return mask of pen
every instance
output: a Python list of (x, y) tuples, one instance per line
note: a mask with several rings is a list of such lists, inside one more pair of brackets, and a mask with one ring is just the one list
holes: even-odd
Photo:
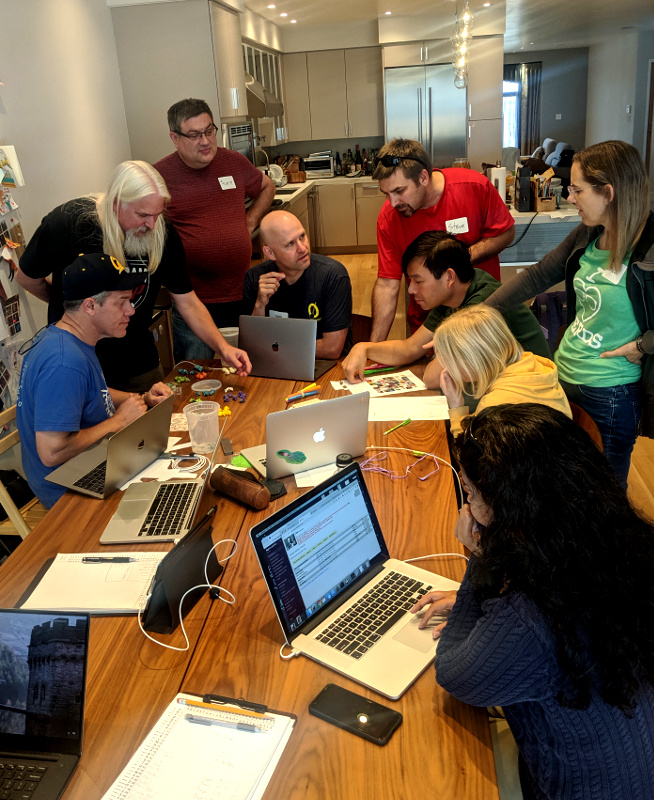
[(208, 726), (218, 726), (240, 731), (255, 733), (261, 732), (262, 733), (266, 731), (256, 725), (252, 724), (238, 722), (238, 723), (225, 720), (212, 719), (186, 714), (185, 719), (192, 723)]
[(82, 557), (82, 563), (128, 563), (136, 561), (136, 559), (130, 557), (118, 556), (113, 557)]
[(401, 427), (409, 424), (412, 420), (408, 417), (407, 419), (392, 427), (384, 432), (383, 435), (387, 435)]
[(286, 398), (286, 403), (293, 402), (291, 401), (302, 399), (310, 396), (317, 395), (319, 392), (318, 388), (307, 392), (303, 392), (295, 395), (290, 396)]
[[(270, 718), (263, 715), (265, 714), (245, 709), (237, 709), (229, 708), (228, 713), (248, 718), (261, 719), (268, 719)], [(188, 700), (184, 698), (178, 698), (178, 703), (182, 705), (193, 707), (210, 709), (211, 710), (216, 711), (216, 704), (209, 703), (205, 702)]]
[(370, 375), (376, 374), (384, 372), (392, 371), (397, 368), (392, 366), (390, 367), (372, 368), (364, 370), (364, 377)]
[(387, 368), (390, 366), (388, 365), (387, 365), (379, 363), (372, 363), (367, 369)]
[(318, 389), (321, 387), (315, 382), (314, 382), (305, 387), (301, 390), (301, 394), (308, 391), (312, 389)]

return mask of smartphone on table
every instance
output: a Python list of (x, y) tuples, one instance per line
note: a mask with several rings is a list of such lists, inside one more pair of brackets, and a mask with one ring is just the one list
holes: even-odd
[(329, 682), (309, 705), (309, 713), (380, 746), (387, 744), (393, 733), (402, 722), (402, 715), (396, 711)]

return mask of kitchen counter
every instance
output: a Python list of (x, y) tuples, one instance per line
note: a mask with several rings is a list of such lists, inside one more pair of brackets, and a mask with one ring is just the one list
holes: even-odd
[(373, 183), (372, 176), (364, 176), (356, 178), (349, 178), (341, 176), (336, 176), (332, 178), (309, 179), (303, 183), (293, 184), (287, 184), (282, 187), (278, 187), (275, 198), (287, 203), (293, 202), (309, 192), (312, 187), (323, 185), (349, 185), (363, 183)]

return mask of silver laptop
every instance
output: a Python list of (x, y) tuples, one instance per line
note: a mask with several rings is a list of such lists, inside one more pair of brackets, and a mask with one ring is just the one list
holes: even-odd
[(408, 612), (417, 600), (432, 589), (458, 589), (457, 583), (390, 557), (359, 466), (354, 463), (252, 528), (250, 534), (261, 569), (288, 645), (295, 650), (392, 699), (398, 699), (434, 659), (436, 650), (430, 627), (418, 630), (419, 617)]
[(46, 480), (83, 494), (100, 499), (106, 498), (155, 460), (164, 452), (167, 446), (174, 399), (172, 394), (120, 431), (102, 440), (65, 463), (46, 476)]
[(251, 375), (259, 377), (313, 381), (333, 366), (337, 361), (319, 360), (315, 358), (317, 322), (313, 320), (277, 317), (241, 316), (239, 320), (239, 347), (247, 351), (252, 365)]
[(130, 485), (125, 492), (116, 511), (105, 528), (100, 539), (100, 544), (106, 545), (119, 544), (138, 544), (148, 542), (176, 542), (186, 534), (191, 528), (200, 499), (211, 472), (212, 466), (221, 441), (225, 426), (223, 421), (214, 450), (208, 460), (207, 468), (198, 476), (187, 479), (172, 478), (166, 481), (137, 482)]
[(81, 757), (89, 628), (90, 618), (88, 614), (72, 614), (30, 610), (0, 609), (0, 641), (3, 647), (3, 665), (0, 669), (0, 689), (2, 709), (0, 716), (0, 761), (2, 765), (2, 797), (19, 798), (28, 797), (32, 800), (55, 800), (61, 796)]
[(266, 444), (242, 450), (241, 454), (266, 478), (278, 478), (334, 463), (338, 454), (347, 453), (353, 456), (362, 455), (366, 449), (368, 425), (369, 393), (364, 392), (269, 414), (266, 421)]

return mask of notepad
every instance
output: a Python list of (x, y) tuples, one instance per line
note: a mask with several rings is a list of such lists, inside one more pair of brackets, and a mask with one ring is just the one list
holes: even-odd
[[(158, 566), (167, 552), (112, 552), (110, 556), (105, 553), (58, 554), (34, 590), (22, 604), (23, 608), (52, 610), (72, 612), (85, 611), (94, 614), (125, 614), (136, 613), (145, 607), (149, 588)], [(91, 558), (104, 559), (96, 563), (86, 563), (82, 560)], [(133, 560), (124, 563), (105, 559), (128, 558)]]
[[(199, 800), (258, 800), (263, 794), (293, 729), (295, 717), (277, 712), (267, 712), (262, 716), (244, 712), (236, 706), (222, 705), (214, 709), (195, 705), (201, 698), (180, 693), (168, 707), (118, 778), (104, 796), (102, 800), (178, 800), (183, 797)], [(247, 730), (241, 730), (229, 723), (243, 719)], [(189, 716), (206, 720), (208, 724), (198, 724), (189, 720)], [(253, 719), (260, 728), (256, 733), (250, 730)], [(222, 722), (228, 724), (212, 724), (212, 720)]]

